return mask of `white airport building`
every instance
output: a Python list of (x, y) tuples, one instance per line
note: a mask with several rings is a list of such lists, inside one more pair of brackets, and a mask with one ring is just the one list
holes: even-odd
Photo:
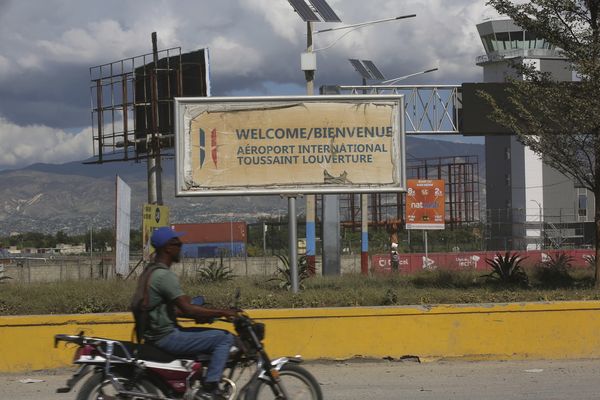
[[(579, 187), (570, 179), (547, 165), (535, 154), (520, 143), (514, 135), (507, 134), (485, 135), (487, 222), (490, 226), (487, 245), (489, 250), (514, 249), (536, 249), (554, 247), (580, 246), (592, 242), (594, 198), (592, 193)], [(522, 29), (509, 19), (495, 19), (478, 24), (477, 28), (486, 54), (477, 58), (476, 64), (482, 67), (484, 83), (504, 82), (508, 76), (518, 77), (517, 72), (511, 65), (514, 61), (533, 65), (541, 71), (550, 72), (556, 80), (570, 81), (574, 78), (568, 60), (562, 57), (553, 45), (531, 33)]]

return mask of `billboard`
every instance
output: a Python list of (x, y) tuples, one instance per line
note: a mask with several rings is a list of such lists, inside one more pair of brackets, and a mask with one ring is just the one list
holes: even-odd
[(155, 228), (161, 227), (169, 225), (169, 210), (168, 206), (164, 206), (152, 204), (144, 204), (143, 208), (142, 229), (143, 256), (146, 261), (154, 251), (154, 249), (150, 244), (150, 238), (152, 233)]
[(445, 217), (445, 188), (443, 180), (420, 179), (409, 179), (407, 182), (406, 205), (406, 229), (412, 229), (435, 230), (444, 229)]
[(400, 192), (405, 190), (405, 152), (402, 95), (354, 96), (250, 97), (226, 98), (177, 98), (175, 102), (176, 124), (176, 195), (181, 196), (302, 193)]
[[(205, 48), (180, 55), (173, 51), (169, 56), (158, 59), (156, 78), (156, 109), (157, 113), (156, 132), (162, 135), (161, 144), (162, 149), (173, 147), (174, 141), (171, 135), (174, 130), (173, 111), (173, 99), (179, 96), (184, 97), (211, 96), (209, 53), (209, 49)], [(136, 146), (138, 154), (147, 153), (148, 149), (146, 142), (147, 135), (153, 134), (152, 117), (152, 87), (154, 71), (154, 62), (149, 62), (135, 69), (134, 73), (135, 77), (134, 82), (135, 138), (139, 140)], [(144, 61), (152, 61), (151, 55), (148, 59), (144, 58)]]

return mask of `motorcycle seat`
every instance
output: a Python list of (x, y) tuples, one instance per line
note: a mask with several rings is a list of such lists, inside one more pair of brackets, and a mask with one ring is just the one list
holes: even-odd
[(175, 355), (148, 343), (141, 344), (130, 342), (121, 342), (135, 358), (163, 363), (169, 363), (178, 359), (184, 359), (200, 361), (206, 361), (210, 360), (210, 354), (190, 355)]

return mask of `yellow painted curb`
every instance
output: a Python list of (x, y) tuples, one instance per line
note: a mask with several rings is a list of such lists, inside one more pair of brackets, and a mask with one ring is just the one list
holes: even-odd
[[(569, 301), (564, 302), (375, 307), (249, 310), (250, 316), (266, 324), (266, 349), (272, 357), (299, 354), (308, 359), (345, 359), (355, 357), (397, 357), (412, 355), (425, 359), (453, 358), (474, 359), (559, 359), (600, 357), (600, 301)], [(129, 313), (108, 314), (17, 316), (0, 317), (0, 372), (14, 372), (62, 367), (70, 364), (74, 350), (63, 346), (53, 349), (53, 336), (59, 333), (76, 334), (83, 330), (86, 335), (124, 340), (130, 340), (133, 324)], [(216, 327), (230, 329), (230, 324), (218, 323)]]

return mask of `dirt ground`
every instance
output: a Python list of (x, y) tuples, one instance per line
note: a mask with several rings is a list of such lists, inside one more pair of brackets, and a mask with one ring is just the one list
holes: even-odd
[[(381, 399), (385, 400), (410, 399), (485, 399), (496, 400), (529, 399), (533, 400), (572, 399), (583, 400), (600, 398), (600, 360), (536, 361), (493, 361), (487, 362), (441, 361), (422, 363), (413, 361), (356, 360), (341, 362), (308, 362), (303, 365), (317, 377), (321, 385), (325, 399)], [(74, 399), (75, 393), (55, 394), (56, 388), (61, 387), (70, 375), (71, 370), (54, 370), (17, 374), (0, 374), (0, 399), (41, 400)]]

